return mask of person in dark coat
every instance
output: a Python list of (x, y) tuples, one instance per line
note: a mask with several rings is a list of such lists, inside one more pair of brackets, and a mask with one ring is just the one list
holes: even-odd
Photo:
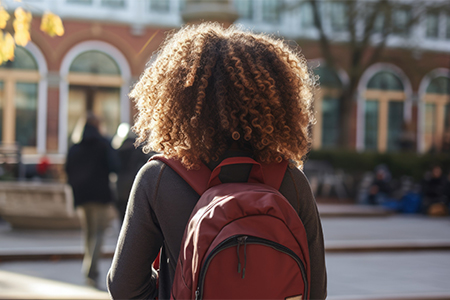
[(103, 241), (104, 232), (108, 225), (109, 217), (109, 207), (113, 199), (109, 181), (109, 174), (118, 170), (118, 161), (115, 153), (107, 139), (102, 136), (99, 131), (100, 120), (93, 114), (89, 112), (84, 129), (81, 141), (75, 144), (69, 149), (66, 164), (66, 170), (68, 177), (68, 182), (72, 187), (74, 198), (74, 204), (80, 214), (85, 240), (85, 253), (83, 261), (83, 272), (86, 278), (86, 283), (91, 286), (97, 287), (98, 271), (98, 260), (101, 253), (101, 248)]
[(157, 152), (151, 152), (147, 154), (142, 151), (142, 147), (135, 147), (134, 143), (135, 143), (136, 136), (129, 128), (129, 124), (126, 128), (123, 122), (122, 126), (128, 130), (124, 139), (120, 145), (117, 150), (121, 168), (117, 174), (117, 201), (116, 205), (119, 215), (120, 221), (123, 222), (125, 215), (129, 196), (136, 176), (140, 169), (149, 159), (153, 155)]
[(441, 203), (445, 204), (447, 200), (445, 195), (446, 181), (445, 177), (443, 175), (442, 168), (438, 165), (434, 165), (432, 168), (430, 173), (426, 174), (424, 181), (422, 183), (422, 193), (423, 197), (422, 210), (425, 213), (429, 213), (429, 210), (432, 205)]
[(450, 209), (450, 171), (447, 175), (445, 182), (444, 190), (445, 202), (445, 203), (447, 207), (449, 211)]
[(392, 189), (389, 182), (390, 178), (390, 174), (387, 168), (383, 165), (377, 167), (375, 178), (372, 183), (369, 189), (368, 202), (369, 204), (374, 205), (381, 204), (390, 198), (390, 196)]

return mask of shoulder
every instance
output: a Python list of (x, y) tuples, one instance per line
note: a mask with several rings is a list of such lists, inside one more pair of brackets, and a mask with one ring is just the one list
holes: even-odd
[(158, 160), (149, 160), (142, 166), (137, 175), (137, 180), (141, 182), (146, 182), (144, 183), (149, 184), (153, 187), (156, 187), (160, 185), (160, 183), (171, 182), (178, 182), (181, 178), (173, 169), (162, 161)]
[(166, 166), (163, 162), (156, 160), (150, 160), (145, 163), (141, 168), (138, 173), (137, 177), (142, 180), (152, 180), (159, 177), (164, 171), (166, 167)]
[(291, 180), (297, 185), (305, 186), (309, 186), (309, 182), (304, 172), (300, 169), (296, 167), (292, 166), (288, 166), (287, 170), (286, 171), (285, 180), (287, 176), (289, 180)]

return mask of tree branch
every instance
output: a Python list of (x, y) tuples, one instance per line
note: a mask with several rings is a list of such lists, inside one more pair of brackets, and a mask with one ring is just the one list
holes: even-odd
[(372, 37), (377, 17), (380, 16), (380, 11), (385, 17), (386, 19), (386, 15), (388, 3), (386, 0), (379, 0), (373, 7), (372, 11), (370, 13), (369, 17), (367, 18), (367, 22), (365, 25), (363, 37), (361, 44), (361, 48), (362, 52), (365, 52), (370, 42), (371, 37)]
[(314, 18), (314, 24), (316, 28), (319, 32), (320, 37), (319, 39), (321, 46), (322, 54), (324, 55), (326, 62), (327, 66), (334, 69), (335, 67), (335, 61), (333, 56), (331, 52), (331, 49), (329, 40), (324, 30), (322, 23), (321, 16), (318, 5), (318, 1), (316, 0), (309, 0), (310, 5), (311, 4), (313, 12)]
[(392, 15), (392, 6), (391, 9), (386, 10), (385, 13), (385, 17), (383, 26), (383, 30), (381, 40), (373, 52), (371, 57), (370, 57), (366, 66), (367, 67), (373, 64), (378, 61), (381, 56), (381, 54), (385, 47), (387, 42), (388, 36), (393, 32)]
[(356, 1), (351, 1), (347, 4), (348, 14), (348, 22), (347, 24), (350, 35), (350, 44), (352, 48), (355, 48), (357, 44), (357, 37), (356, 28), (358, 20), (357, 16), (357, 12)]

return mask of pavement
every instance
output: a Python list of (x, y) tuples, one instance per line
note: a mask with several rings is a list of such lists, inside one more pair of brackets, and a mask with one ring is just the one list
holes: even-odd
[[(328, 278), (328, 300), (354, 300), (450, 299), (450, 217), (436, 218), (414, 215), (395, 215), (378, 208), (350, 205), (319, 204), (319, 210), (321, 214), (325, 241)], [(18, 230), (10, 228), (8, 224), (0, 222), (0, 299), (108, 299), (105, 280), (101, 282), (98, 290), (85, 286), (81, 272), (82, 246), (82, 236), (80, 230)], [(103, 250), (104, 256), (100, 264), (101, 275), (104, 279), (110, 266), (119, 230), (119, 224), (115, 221), (108, 230)]]

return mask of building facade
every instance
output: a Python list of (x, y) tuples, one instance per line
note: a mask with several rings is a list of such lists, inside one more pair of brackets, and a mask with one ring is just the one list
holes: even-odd
[[(17, 47), (15, 60), (0, 66), (0, 139), (3, 143), (18, 142), (23, 146), (23, 159), (25, 163), (37, 163), (44, 154), (55, 164), (63, 164), (68, 147), (77, 139), (76, 124), (83, 122), (84, 112), (92, 110), (103, 118), (104, 133), (112, 136), (121, 122), (132, 123), (135, 110), (127, 96), (132, 86), (151, 59), (168, 32), (183, 25), (182, 14), (190, 4), (208, 5), (208, 1), (186, 0), (35, 0), (26, 2), (34, 17), (31, 28), (31, 41), (25, 48)], [(399, 140), (408, 132), (416, 152), (439, 151), (444, 147), (445, 138), (450, 138), (450, 11), (430, 10), (423, 14), (418, 22), (408, 30), (407, 34), (394, 34), (387, 40), (387, 47), (380, 61), (375, 62), (365, 70), (358, 84), (358, 94), (353, 106), (352, 143), (358, 151), (400, 151)], [(338, 72), (330, 71), (322, 58), (311, 7), (306, 0), (235, 0), (229, 2), (230, 9), (240, 13), (236, 23), (256, 31), (280, 35), (298, 44), (320, 78), (321, 85), (315, 105), (317, 123), (313, 130), (315, 149), (330, 148), (337, 146), (339, 111), (338, 93), (348, 82), (349, 76), (344, 64)], [(324, 29), (333, 35), (332, 51), (336, 54), (345, 53), (348, 36), (344, 26), (345, 12), (339, 4), (332, 1), (320, 7), (324, 22)], [(62, 18), (66, 33), (61, 37), (50, 37), (39, 31), (40, 15), (48, 9)], [(410, 18), (412, 7), (397, 12), (396, 21)], [(2, 1), (9, 11), (22, 4), (11, 1)]]

